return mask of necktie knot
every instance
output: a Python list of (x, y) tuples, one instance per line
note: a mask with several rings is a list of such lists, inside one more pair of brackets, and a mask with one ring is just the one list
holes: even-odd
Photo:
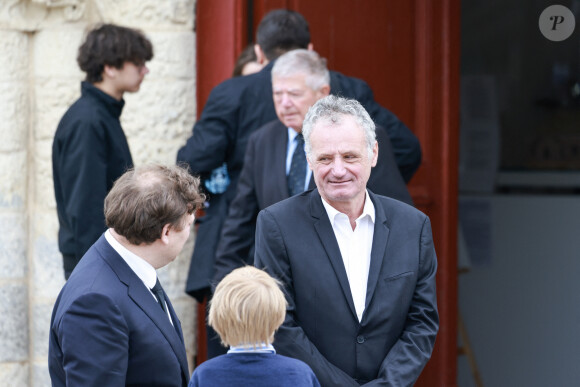
[(302, 133), (298, 133), (298, 135), (297, 135), (295, 140), (297, 143), (297, 145), (302, 145), (303, 147), (304, 143), (304, 138)]

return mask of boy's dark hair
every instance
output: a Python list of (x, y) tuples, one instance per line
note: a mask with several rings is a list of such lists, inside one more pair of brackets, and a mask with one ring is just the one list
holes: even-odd
[(270, 62), (279, 56), (292, 49), (307, 48), (310, 41), (310, 34), (308, 24), (304, 17), (298, 12), (285, 9), (279, 9), (270, 12), (263, 17), (258, 27), (256, 35), (256, 41), (260, 46), (266, 57)]
[(77, 61), (82, 71), (86, 72), (86, 81), (94, 83), (103, 81), (102, 75), (105, 65), (112, 66), (119, 69), (122, 68), (125, 62), (131, 62), (138, 66), (142, 65), (147, 61), (151, 60), (153, 56), (153, 48), (151, 43), (144, 35), (141, 31), (111, 24), (103, 24), (96, 27), (89, 32), (84, 42), (79, 48), (77, 57)]

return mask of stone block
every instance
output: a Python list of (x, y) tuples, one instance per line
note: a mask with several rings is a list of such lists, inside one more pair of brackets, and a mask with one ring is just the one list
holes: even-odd
[(5, 0), (0, 2), (0, 28), (5, 29), (15, 29), (21, 31), (28, 31), (33, 32), (43, 28), (47, 28), (56, 26), (59, 27), (66, 23), (79, 21), (85, 16), (86, 4), (89, 0)]
[(38, 360), (46, 359), (48, 356), (48, 348), (50, 328), (50, 322), (54, 301), (47, 302), (43, 301), (32, 306), (32, 335), (33, 355), (33, 359)]
[(177, 80), (170, 82), (166, 80), (146, 79), (143, 83), (138, 93), (125, 95), (126, 104), (121, 119), (122, 125), (128, 137), (161, 141), (176, 139), (181, 139), (187, 134), (191, 133), (191, 129), (195, 120), (195, 82), (191, 80)]
[(47, 360), (45, 359), (44, 361), (40, 361), (32, 363), (32, 386), (37, 387), (50, 387), (52, 386), (49, 373)]
[(150, 71), (149, 78), (185, 79), (192, 80), (195, 75), (195, 36), (192, 31), (178, 31), (176, 32), (152, 32), (148, 34), (154, 48), (154, 58), (148, 65)]
[(41, 77), (36, 80), (34, 87), (35, 111), (36, 117), (34, 131), (34, 136), (35, 140), (42, 140), (53, 139), (59, 122), (62, 117), (70, 106), (80, 97), (81, 91), (80, 83), (83, 77), (79, 76), (66, 79)]
[(39, 225), (35, 224), (35, 232), (33, 236), (34, 241), (32, 254), (33, 258), (32, 267), (31, 266), (33, 288), (31, 290), (38, 302), (45, 301), (55, 301), (61, 289), (65, 282), (62, 260), (62, 256), (58, 249), (58, 244), (56, 237), (57, 227), (52, 227), (55, 236), (49, 237), (39, 234), (36, 229), (43, 227), (42, 222), (48, 230), (46, 225), (48, 214), (42, 214), (36, 218), (43, 218), (38, 220)]
[[(25, 363), (0, 363), (0, 385), (6, 387), (29, 387), (29, 366)], [(36, 387), (38, 385), (33, 385)]]
[(41, 30), (36, 34), (32, 43), (34, 52), (33, 57), (34, 75), (37, 80), (44, 78), (62, 78), (66, 79), (75, 78), (82, 78), (83, 74), (79, 68), (76, 59), (78, 49), (84, 37), (84, 29), (77, 26), (73, 27), (69, 26), (52, 29), (45, 29)]
[(3, 30), (0, 36), (0, 51), (3, 55), (0, 55), (0, 81), (13, 81), (17, 80), (24, 81), (28, 78), (28, 57), (29, 53), (28, 46), (28, 37), (26, 33), (15, 31)]
[(20, 279), (24, 280), (27, 273), (27, 244), (26, 221), (26, 217), (24, 212), (17, 212), (13, 213), (0, 213), (0, 266), (3, 270), (0, 270), (0, 280), (11, 279)]
[(158, 163), (166, 165), (174, 165), (176, 162), (176, 158), (177, 152), (180, 146), (183, 145), (183, 141), (177, 141), (175, 140), (163, 142), (159, 142), (159, 140), (135, 139), (129, 139), (130, 147), (135, 165), (141, 165), (149, 163)]
[(26, 361), (28, 358), (29, 338), (28, 329), (28, 291), (25, 283), (0, 282), (0, 317), (0, 349), (0, 363)]
[(0, 168), (2, 171), (2, 185), (0, 185), (0, 211), (5, 210), (23, 210), (26, 202), (27, 188), (27, 177), (28, 165), (25, 151), (18, 151), (20, 152), (0, 153)]
[(52, 139), (48, 140), (38, 141), (34, 144), (34, 151), (33, 155), (35, 168), (34, 169), (34, 183), (33, 181), (35, 196), (34, 200), (36, 209), (39, 210), (56, 209), (56, 202), (54, 194), (54, 189), (52, 175)]
[(194, 23), (194, 0), (172, 0), (168, 1), (148, 0), (129, 0), (125, 1), (111, 0), (101, 0), (96, 3), (99, 12), (107, 22), (122, 24), (135, 28), (140, 28), (144, 30), (150, 28), (155, 30), (168, 29), (192, 30)]
[(25, 149), (27, 140), (29, 111), (28, 108), (28, 85), (26, 81), (0, 81), (0, 106), (3, 106), (0, 110), (0, 133), (2, 133), (2, 140), (0, 143), (0, 151), (12, 151)]

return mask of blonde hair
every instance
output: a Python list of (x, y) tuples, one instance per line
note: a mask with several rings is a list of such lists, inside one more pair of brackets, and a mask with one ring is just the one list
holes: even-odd
[(287, 302), (280, 288), (279, 282), (263, 271), (251, 266), (247, 266), (234, 270), (229, 274), (218, 284), (210, 304), (208, 323), (219, 335), (223, 344), (227, 346), (234, 346), (255, 347), (263, 343), (270, 344), (274, 341), (274, 333), (284, 321)]

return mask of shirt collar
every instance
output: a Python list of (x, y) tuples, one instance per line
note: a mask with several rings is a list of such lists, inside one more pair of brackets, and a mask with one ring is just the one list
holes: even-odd
[(105, 238), (111, 246), (121, 257), (150, 290), (155, 286), (157, 280), (157, 276), (155, 268), (143, 259), (130, 251), (117, 241), (108, 229), (105, 233)]
[(229, 354), (232, 353), (276, 353), (275, 348), (270, 344), (262, 343), (254, 347), (253, 345), (249, 346), (231, 346), (227, 353)]
[[(374, 205), (371, 200), (367, 190), (365, 190), (365, 201), (361, 215), (356, 219), (357, 221), (364, 218), (365, 216), (369, 216), (370, 220), (374, 225), (375, 219), (375, 209)], [(333, 224), (336, 216), (340, 214), (347, 215), (342, 213), (333, 207), (321, 196), (322, 202), (330, 220)]]
[(104, 105), (106, 109), (110, 114), (116, 118), (120, 118), (125, 102), (122, 98), (120, 101), (109, 95), (90, 83), (82, 80), (81, 85), (81, 93), (83, 96), (87, 95), (100, 101)]
[(295, 130), (289, 127), (287, 128), (288, 132), (288, 135), (289, 143), (292, 143), (298, 135), (299, 133)]

